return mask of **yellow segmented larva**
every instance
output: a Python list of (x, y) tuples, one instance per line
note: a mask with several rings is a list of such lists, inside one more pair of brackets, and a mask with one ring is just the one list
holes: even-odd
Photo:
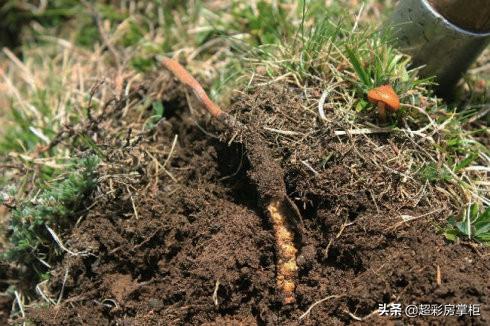
[(296, 255), (298, 251), (295, 246), (293, 241), (294, 237), (292, 232), (287, 228), (286, 218), (280, 208), (282, 202), (278, 201), (273, 201), (267, 208), (271, 218), (273, 225), (277, 249), (276, 283), (278, 288), (281, 293), (283, 301), (283, 304), (290, 304), (295, 302), (295, 296), (294, 292), (296, 287), (295, 281), (297, 277), (297, 273), (298, 267), (296, 261)]

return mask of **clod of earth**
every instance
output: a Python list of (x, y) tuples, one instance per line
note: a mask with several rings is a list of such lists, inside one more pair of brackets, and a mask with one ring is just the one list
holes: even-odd
[[(284, 173), (278, 163), (273, 159), (269, 149), (264, 144), (266, 143), (259, 134), (255, 133), (218, 107), (208, 96), (198, 81), (177, 61), (169, 58), (162, 59), (162, 65), (172, 73), (177, 79), (191, 90), (201, 103), (212, 116), (219, 119), (225, 126), (225, 132), (229, 134), (241, 133), (247, 148), (247, 155), (251, 165), (252, 171), (249, 176), (256, 185), (263, 205), (268, 214), (273, 226), (276, 244), (276, 282), (283, 304), (287, 305), (295, 302), (295, 292), (298, 267), (296, 262), (297, 250), (294, 241), (294, 233), (290, 224), (299, 216), (299, 211), (293, 202), (288, 198), (284, 182)], [(268, 173), (260, 173), (260, 171), (268, 171)]]
[(368, 91), (368, 100), (373, 103), (377, 104), (379, 117), (381, 121), (386, 121), (386, 109), (392, 112), (398, 111), (400, 107), (400, 101), (398, 96), (391, 85), (383, 85), (378, 87), (377, 87)]

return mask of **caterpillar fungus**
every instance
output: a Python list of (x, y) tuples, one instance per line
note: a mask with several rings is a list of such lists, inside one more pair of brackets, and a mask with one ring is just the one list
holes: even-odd
[[(274, 180), (278, 191), (277, 199), (268, 199), (265, 206), (272, 222), (275, 236), (277, 256), (276, 269), (276, 282), (277, 288), (281, 294), (283, 304), (291, 304), (295, 302), (295, 297), (294, 292), (296, 287), (297, 269), (296, 258), (297, 250), (294, 244), (294, 237), (288, 225), (288, 210), (285, 203), (287, 200), (285, 186), (282, 181)], [(221, 120), (232, 131), (240, 130), (247, 134), (250, 141), (255, 144), (263, 143), (257, 134), (252, 133), (248, 128), (220, 109), (215, 103), (211, 101), (199, 82), (179, 63), (175, 60), (165, 57), (162, 61), (162, 65), (172, 73), (178, 80), (192, 91), (201, 104), (212, 116)], [(275, 162), (265, 154), (265, 156), (258, 154), (248, 153), (250, 159), (259, 165), (268, 162)], [(266, 185), (274, 187), (271, 183)]]
[(294, 237), (287, 225), (288, 221), (287, 216), (281, 206), (282, 202), (277, 200), (270, 203), (267, 208), (273, 225), (277, 249), (276, 277), (277, 287), (281, 293), (283, 304), (290, 304), (295, 302), (295, 296), (294, 292), (296, 287), (296, 280), (298, 267), (296, 261), (297, 250), (294, 244)]

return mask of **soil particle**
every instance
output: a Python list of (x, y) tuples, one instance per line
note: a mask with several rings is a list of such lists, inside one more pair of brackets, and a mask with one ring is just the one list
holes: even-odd
[(125, 302), (129, 296), (138, 288), (138, 284), (133, 280), (131, 275), (127, 274), (112, 274), (107, 276), (103, 281), (104, 285), (102, 286), (109, 289), (109, 295), (115, 298), (116, 302)]

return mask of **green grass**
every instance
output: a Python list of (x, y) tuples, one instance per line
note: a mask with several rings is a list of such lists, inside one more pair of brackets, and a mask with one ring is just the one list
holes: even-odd
[[(343, 89), (346, 93), (352, 90), (356, 91), (356, 111), (374, 110), (374, 107), (365, 100), (367, 90), (383, 84), (391, 84), (402, 97), (414, 104), (418, 100), (418, 96), (406, 97), (408, 91), (416, 89), (424, 89), (430, 85), (430, 79), (417, 79), (417, 72), (409, 69), (410, 58), (391, 48), (392, 38), (390, 31), (379, 31), (376, 25), (367, 25), (361, 22), (356, 25), (352, 18), (352, 13), (335, 4), (325, 9), (322, 1), (310, 1), (304, 7), (302, 3), (289, 13), (271, 4), (263, 4), (256, 12), (261, 21), (267, 21), (265, 25), (253, 24), (254, 29), (247, 31), (238, 29), (233, 23), (227, 25), (222, 20), (217, 26), (216, 34), (228, 35), (232, 50), (236, 56), (235, 63), (228, 66), (227, 76), (238, 76), (244, 86), (257, 71), (263, 71), (261, 78), (272, 80), (284, 77), (302, 85), (315, 85), (328, 88), (328, 83), (341, 80), (350, 82), (350, 87)], [(243, 21), (251, 9), (240, 6), (240, 15), (233, 16), (235, 22)], [(221, 78), (219, 85), (219, 90), (227, 79)], [(269, 26), (274, 26), (274, 32), (269, 31)], [(231, 83), (231, 87), (237, 87), (238, 83)], [(232, 35), (241, 35), (239, 40)], [(317, 8), (323, 8), (320, 15)]]
[(149, 119), (145, 122), (144, 127), (144, 128), (149, 130), (153, 129), (164, 116), (165, 110), (164, 106), (163, 105), (160, 101), (154, 101), (151, 106), (152, 108), (152, 114)]
[[(26, 108), (21, 108), (19, 102), (11, 102), (10, 113), (9, 111), (7, 117), (11, 122), (10, 127), (5, 129), (3, 137), (0, 140), (0, 154), (6, 155), (11, 152), (29, 152), (35, 149), (38, 144), (46, 144), (55, 134), (57, 123), (53, 123), (53, 110), (48, 102), (48, 98), (58, 95), (45, 90), (37, 90), (30, 94), (30, 102), (27, 106), (35, 109), (30, 111)], [(61, 92), (63, 90), (54, 87)]]
[(41, 274), (47, 271), (47, 266), (63, 253), (48, 231), (47, 226), (58, 231), (64, 231), (68, 227), (76, 222), (87, 196), (96, 184), (96, 169), (99, 159), (95, 156), (89, 156), (80, 160), (74, 160), (67, 163), (63, 170), (55, 170), (45, 171), (51, 178), (45, 178), (44, 184), (39, 184), (36, 190), (31, 192), (26, 198), (22, 196), (22, 188), (16, 190), (11, 188), (3, 199), (10, 198), (19, 198), (14, 205), (8, 227), (10, 246), (0, 257), (8, 262), (20, 262)]
[(448, 240), (455, 241), (461, 238), (478, 241), (490, 247), (490, 208), (488, 207), (485, 209), (476, 204), (471, 204), (466, 210), (463, 215), (458, 221), (455, 217), (451, 217), (448, 221), (448, 226), (444, 232), (445, 235)]
[(444, 167), (439, 167), (434, 163), (429, 163), (422, 167), (422, 168), (419, 172), (420, 175), (423, 180), (428, 181), (433, 183), (440, 182), (448, 182), (452, 180), (453, 178), (452, 174)]

